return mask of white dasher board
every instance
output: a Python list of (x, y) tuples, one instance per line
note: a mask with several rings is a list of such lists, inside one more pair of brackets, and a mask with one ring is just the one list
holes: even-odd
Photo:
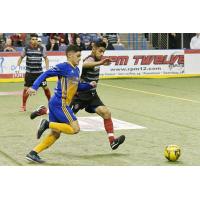
[[(81, 131), (105, 131), (104, 126), (103, 119), (101, 117), (95, 116), (97, 117), (78, 117), (78, 119)], [(113, 118), (112, 119), (114, 127), (114, 130), (134, 129), (143, 129), (146, 128), (135, 124), (120, 120)]]

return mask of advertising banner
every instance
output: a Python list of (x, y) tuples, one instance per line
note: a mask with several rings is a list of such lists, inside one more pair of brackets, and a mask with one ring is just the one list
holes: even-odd
[[(200, 75), (200, 50), (124, 50), (118, 51), (106, 51), (103, 58), (109, 57), (112, 61), (109, 66), (100, 66), (100, 78), (138, 78), (142, 77), (147, 78), (182, 77), (189, 75)], [(0, 81), (16, 81), (23, 80), (24, 75), (26, 67), (26, 58), (23, 59), (21, 66), (17, 66), (17, 61), (19, 58), (20, 54), (19, 52), (11, 53), (4, 52), (0, 54)], [(50, 65), (52, 67), (59, 63), (66, 62), (66, 57), (64, 52), (48, 52), (48, 56)], [(82, 59), (86, 57), (92, 52), (90, 51), (82, 51)], [(79, 67), (81, 72), (82, 68), (82, 60), (81, 61)], [(43, 66), (45, 66), (44, 63), (43, 61)]]

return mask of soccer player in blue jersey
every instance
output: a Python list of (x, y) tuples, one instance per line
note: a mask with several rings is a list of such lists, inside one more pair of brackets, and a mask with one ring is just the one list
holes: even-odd
[(60, 136), (61, 132), (67, 134), (75, 134), (79, 132), (80, 128), (76, 117), (69, 106), (73, 98), (77, 91), (89, 90), (97, 85), (95, 81), (88, 83), (79, 83), (79, 69), (77, 66), (81, 58), (81, 52), (78, 46), (71, 45), (66, 49), (66, 54), (68, 62), (62, 63), (57, 65), (53, 68), (45, 72), (37, 78), (32, 87), (30, 87), (27, 91), (29, 95), (34, 95), (39, 87), (42, 81), (49, 77), (57, 76), (58, 78), (57, 86), (55, 90), (54, 95), (49, 102), (49, 121), (43, 119), (40, 124), (37, 134), (37, 138), (39, 139), (45, 130), (50, 128), (51, 132), (31, 151), (26, 155), (26, 160), (42, 163), (43, 161), (38, 154), (52, 145)]
[[(125, 140), (125, 136), (123, 135), (116, 137), (114, 133), (114, 128), (110, 110), (108, 108), (102, 101), (97, 93), (96, 87), (91, 89), (86, 91), (81, 91), (76, 94), (73, 99), (70, 105), (70, 106), (75, 114), (80, 110), (85, 109), (86, 112), (91, 113), (95, 113), (102, 117), (103, 119), (104, 127), (108, 137), (108, 140), (112, 149), (113, 150), (118, 149), (119, 145), (123, 144)], [(81, 81), (87, 83), (94, 81), (98, 84), (100, 72), (100, 66), (103, 65), (109, 65), (111, 61), (109, 58), (103, 58), (104, 53), (106, 49), (106, 45), (103, 41), (99, 41), (99, 42), (94, 43), (91, 54), (83, 60), (83, 67), (81, 77)], [(47, 114), (47, 109), (45, 106), (41, 106), (35, 111), (31, 113), (31, 119), (34, 119), (35, 117)]]

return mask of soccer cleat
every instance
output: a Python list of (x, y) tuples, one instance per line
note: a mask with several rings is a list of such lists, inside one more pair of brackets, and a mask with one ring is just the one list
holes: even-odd
[(117, 149), (119, 145), (120, 145), (125, 141), (125, 137), (126, 136), (122, 135), (121, 136), (115, 139), (110, 145), (113, 150)]
[(26, 110), (26, 106), (21, 106), (20, 108), (20, 112), (25, 112)]
[(35, 162), (38, 163), (44, 163), (44, 159), (43, 161), (36, 152), (32, 151), (26, 155), (26, 159), (29, 161)]
[(32, 112), (30, 116), (31, 119), (34, 119), (39, 116), (47, 114), (47, 108), (43, 105), (41, 105), (38, 109)]
[(42, 119), (39, 126), (37, 134), (37, 139), (41, 139), (40, 138), (45, 130), (49, 128), (49, 123), (46, 119)]

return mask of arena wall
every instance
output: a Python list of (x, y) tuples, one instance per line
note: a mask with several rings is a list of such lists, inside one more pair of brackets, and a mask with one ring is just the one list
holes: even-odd
[[(187, 77), (200, 76), (200, 50), (135, 50), (124, 50), (118, 51), (106, 51), (104, 57), (109, 57), (112, 61), (111, 65), (107, 66), (101, 66), (100, 71), (100, 76), (102, 79), (109, 78), (158, 78), (181, 77)], [(20, 52), (11, 53), (5, 52), (0, 52), (0, 82), (16, 82), (23, 81), (25, 70), (25, 58), (20, 67), (16, 65), (18, 59), (20, 55)], [(52, 67), (59, 63), (66, 61), (65, 52), (48, 52), (48, 56), (50, 63), (50, 67)], [(82, 51), (82, 58), (84, 58), (92, 52), (89, 51)], [(51, 77), (49, 80), (53, 81), (56, 79)], [(82, 70), (82, 60), (80, 66), (80, 70)]]

